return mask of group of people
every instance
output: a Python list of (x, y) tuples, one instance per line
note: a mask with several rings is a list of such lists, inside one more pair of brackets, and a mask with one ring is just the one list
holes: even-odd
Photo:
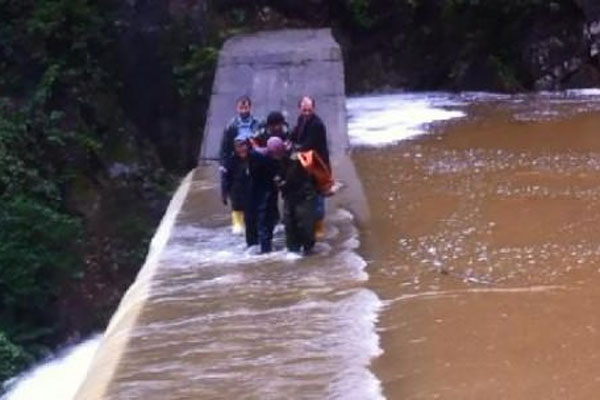
[(317, 238), (324, 235), (325, 197), (331, 194), (333, 183), (325, 125), (315, 112), (315, 100), (307, 95), (298, 102), (300, 114), (296, 125), (292, 130), (280, 111), (271, 112), (263, 123), (252, 115), (252, 100), (245, 95), (236, 101), (237, 114), (225, 129), (221, 143), (220, 160), (222, 199), (225, 205), (230, 205), (232, 210), (232, 228), (234, 233), (245, 234), (247, 246), (259, 246), (261, 254), (271, 252), (274, 227), (280, 221), (279, 205), (279, 194), (283, 199), (283, 221), (285, 228), (286, 246), (289, 251), (307, 254), (312, 251)]

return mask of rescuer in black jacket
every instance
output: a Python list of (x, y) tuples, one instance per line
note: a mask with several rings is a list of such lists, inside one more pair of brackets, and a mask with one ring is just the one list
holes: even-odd
[[(259, 121), (251, 115), (252, 103), (250, 97), (243, 96), (236, 100), (236, 108), (237, 114), (226, 127), (223, 133), (219, 154), (221, 174), (228, 174), (227, 166), (235, 156), (235, 149), (234, 144), (236, 141), (248, 141), (255, 133), (258, 129), (259, 125)], [(232, 223), (232, 232), (235, 234), (242, 234), (245, 228), (243, 207), (235, 197), (237, 192), (235, 189), (230, 192), (233, 196), (231, 199), (232, 211), (231, 215)], [(234, 173), (230, 170), (229, 173)], [(234, 182), (239, 182), (235, 179)]]
[(233, 206), (244, 209), (246, 242), (248, 246), (260, 245), (261, 254), (272, 251), (272, 241), (274, 228), (279, 219), (279, 214), (277, 206), (278, 193), (275, 178), (278, 168), (276, 161), (268, 156), (251, 150), (248, 141), (235, 140), (235, 155), (227, 160), (225, 167), (225, 171), (222, 175), (222, 193), (225, 204), (230, 198)]
[(241, 96), (236, 102), (236, 108), (237, 114), (229, 123), (224, 130), (221, 142), (219, 155), (221, 164), (223, 169), (228, 158), (233, 157), (234, 149), (234, 142), (236, 139), (245, 140), (249, 140), (255, 135), (259, 128), (260, 122), (251, 114), (252, 108), (252, 103), (250, 98), (246, 96)]
[[(329, 168), (331, 172), (331, 167), (326, 128), (320, 117), (315, 113), (316, 103), (314, 99), (308, 96), (304, 96), (299, 103), (300, 114), (297, 124), (290, 137), (294, 150), (302, 152), (312, 150), (316, 152)], [(325, 237), (325, 226), (324, 222), (325, 214), (325, 198), (317, 193), (314, 203), (315, 211), (315, 219), (314, 228), (316, 237), (321, 238)]]
[(305, 151), (314, 150), (330, 168), (330, 160), (326, 129), (325, 125), (319, 116), (315, 112), (315, 100), (309, 97), (303, 97), (299, 103), (300, 111), (300, 115), (298, 118), (297, 124), (290, 137), (290, 139), (296, 151)]
[(317, 196), (316, 182), (312, 175), (306, 170), (299, 160), (296, 152), (288, 153), (283, 142), (279, 137), (273, 137), (268, 140), (268, 147), (272, 156), (279, 161), (279, 168), (276, 180), (284, 200), (284, 213), (283, 220), (285, 227), (286, 245), (288, 250), (292, 252), (299, 252), (310, 253), (315, 245), (315, 233), (314, 229), (315, 219), (315, 200)]
[(268, 138), (276, 136), (285, 141), (289, 140), (290, 133), (289, 125), (281, 112), (277, 111), (273, 111), (268, 115), (265, 123), (261, 125), (252, 140), (253, 145), (256, 147), (266, 147)]

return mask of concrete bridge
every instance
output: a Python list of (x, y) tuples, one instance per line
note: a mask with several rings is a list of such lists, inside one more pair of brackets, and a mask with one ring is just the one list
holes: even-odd
[[(219, 334), (207, 321), (194, 325), (210, 304), (215, 305), (224, 297), (236, 295), (204, 289), (198, 284), (217, 276), (222, 259), (203, 269), (194, 269), (194, 245), (199, 252), (212, 250), (201, 246), (213, 239), (206, 229), (225, 226), (227, 211), (219, 202), (216, 168), (213, 164), (202, 165), (186, 177), (175, 195), (153, 240), (145, 263), (114, 315), (104, 335), (102, 344), (76, 397), (81, 400), (166, 399), (197, 398), (182, 393), (194, 393), (194, 385), (206, 386), (205, 371), (200, 364), (210, 360), (189, 354), (208, 346)], [(220, 56), (200, 159), (216, 157), (223, 127), (233, 115), (235, 98), (243, 94), (251, 96), (255, 103), (255, 115), (262, 116), (273, 110), (284, 111), (291, 123), (295, 122), (297, 101), (302, 94), (309, 94), (316, 98), (318, 113), (327, 125), (334, 169), (347, 186), (335, 201), (360, 217), (365, 217), (366, 209), (362, 192), (352, 164), (346, 154), (348, 143), (346, 124), (344, 73), (340, 49), (328, 29), (318, 30), (287, 30), (234, 37), (225, 44)], [(202, 398), (219, 398), (205, 393)]]

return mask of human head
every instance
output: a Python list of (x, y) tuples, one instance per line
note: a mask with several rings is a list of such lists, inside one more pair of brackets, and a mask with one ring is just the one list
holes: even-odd
[(239, 98), (238, 98), (236, 102), (236, 109), (239, 116), (243, 118), (247, 118), (251, 113), (252, 106), (252, 102), (250, 98), (247, 96), (243, 96)]
[(248, 156), (249, 150), (249, 145), (247, 141), (243, 140), (235, 140), (234, 143), (234, 147), (236, 155), (241, 158), (245, 158)]
[(285, 121), (285, 118), (281, 112), (275, 111), (269, 114), (266, 121), (267, 126), (269, 133), (274, 134), (279, 134), (283, 133)]
[(267, 145), (267, 150), (269, 155), (276, 159), (280, 159), (285, 156), (286, 148), (284, 143), (282, 139), (276, 136), (268, 138)]
[(300, 114), (305, 117), (309, 117), (313, 115), (315, 111), (316, 106), (316, 102), (315, 101), (312, 97), (308, 96), (304, 96), (300, 99), (299, 104)]

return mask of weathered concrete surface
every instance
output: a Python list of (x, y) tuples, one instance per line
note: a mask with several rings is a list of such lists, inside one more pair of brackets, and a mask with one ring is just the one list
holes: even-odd
[[(85, 381), (76, 396), (76, 400), (115, 400), (145, 398), (143, 393), (152, 393), (162, 384), (184, 386), (189, 383), (161, 371), (159, 379), (152, 363), (164, 361), (177, 363), (169, 353), (163, 354), (159, 351), (166, 343), (164, 325), (179, 318), (186, 320), (185, 309), (190, 307), (196, 311), (189, 295), (172, 286), (181, 278), (181, 271), (166, 254), (177, 246), (177, 230), (184, 226), (215, 227), (215, 215), (227, 213), (219, 199), (215, 163), (198, 167), (184, 180), (174, 197), (153, 240), (145, 263), (111, 320)], [(205, 158), (217, 156), (223, 127), (231, 117), (234, 101), (240, 94), (250, 94), (256, 101), (256, 114), (265, 114), (268, 110), (281, 109), (294, 117), (298, 97), (306, 92), (317, 99), (318, 110), (328, 127), (333, 167), (346, 186), (330, 205), (351, 209), (361, 222), (366, 216), (364, 196), (353, 165), (345, 150), (348, 145), (343, 67), (340, 50), (328, 30), (286, 31), (238, 37), (228, 41), (223, 50), (218, 69), (202, 153)], [(194, 340), (177, 337), (169, 342), (184, 352), (194, 345)], [(164, 315), (160, 309), (165, 303), (165, 295), (175, 308)]]
[(348, 146), (346, 127), (344, 69), (340, 47), (333, 38), (329, 29), (319, 30), (289, 30), (266, 32), (235, 37), (226, 42), (220, 56), (201, 152), (201, 158), (213, 158), (217, 156), (224, 127), (234, 115), (235, 100), (242, 95), (249, 95), (254, 101), (255, 115), (262, 119), (271, 111), (279, 110), (286, 114), (290, 123), (294, 125), (297, 115), (297, 104), (300, 97), (306, 94), (316, 98), (318, 113), (323, 119), (328, 129), (328, 136), (332, 153), (337, 154), (343, 152)]

